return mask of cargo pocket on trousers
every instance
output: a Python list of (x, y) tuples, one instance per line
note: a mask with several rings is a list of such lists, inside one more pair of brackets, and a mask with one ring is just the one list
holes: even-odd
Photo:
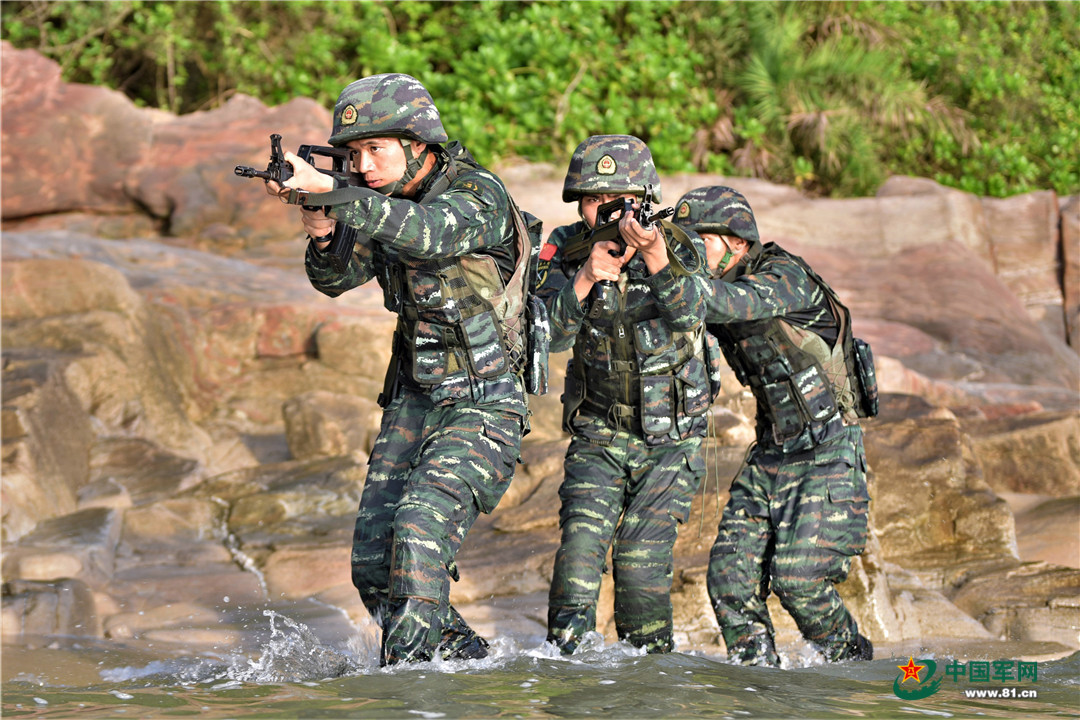
[[(476, 448), (489, 465), (480, 472), (465, 473), (464, 478), (472, 491), (480, 510), (487, 514), (494, 509), (509, 486), (520, 454), (520, 421), (510, 414), (506, 414), (506, 420), (501, 424), (492, 419), (483, 418), (483, 435), (486, 440), (480, 442)], [(474, 458), (470, 463), (475, 466), (479, 465)]]
[(857, 457), (850, 460), (839, 460), (817, 468), (818, 472), (826, 472), (828, 505), (823, 515), (821, 534), (821, 545), (841, 555), (848, 556), (861, 554), (865, 547), (867, 536), (869, 498), (866, 488), (865, 474), (851, 462), (859, 463)]

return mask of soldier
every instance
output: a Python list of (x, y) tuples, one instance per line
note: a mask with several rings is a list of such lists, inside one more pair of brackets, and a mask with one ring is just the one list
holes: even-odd
[[(381, 404), (384, 412), (357, 515), (352, 552), (352, 580), (369, 612), (382, 629), (383, 664), (453, 657), (484, 658), (488, 645), (449, 604), (449, 581), (457, 578), (454, 556), (478, 514), (493, 511), (512, 478), (527, 417), (527, 397), (521, 380), (524, 350), (521, 282), (529, 262), (529, 245), (503, 182), (476, 163), (461, 145), (448, 139), (430, 94), (418, 80), (402, 73), (365, 77), (345, 87), (336, 104), (330, 145), (350, 148), (362, 188), (348, 188), (348, 202), (331, 195), (310, 195), (306, 204), (330, 205), (329, 211), (303, 209), (302, 220), (310, 239), (304, 262), (314, 288), (333, 298), (374, 278), (382, 288), (385, 307), (399, 316)], [(295, 173), (282, 189), (270, 182), (272, 193), (298, 187), (316, 194), (334, 190), (334, 180), (287, 152)], [(324, 251), (338, 222), (357, 228), (358, 238), (345, 271), (336, 272)]]
[(846, 578), (852, 556), (863, 552), (867, 530), (866, 461), (858, 418), (859, 387), (848, 374), (844, 338), (850, 336), (850, 318), (830, 287), (802, 260), (772, 243), (761, 245), (751, 207), (738, 191), (715, 185), (689, 191), (676, 205), (675, 222), (702, 235), (713, 287), (706, 314), (707, 330), (718, 338), (727, 361), (742, 384), (750, 387), (757, 401), (756, 441), (733, 485), (710, 556), (707, 586), (731, 660), (746, 664), (780, 665), (766, 602), (771, 587), (803, 633), (831, 661), (872, 658), (872, 644), (861, 634), (834, 586)]
[(618, 218), (618, 229), (627, 246), (624, 252), (617, 242), (597, 242), (580, 268), (567, 264), (564, 250), (597, 224), (598, 207), (617, 198), (632, 198), (637, 206), (650, 183), (660, 200), (659, 182), (648, 146), (638, 138), (618, 134), (588, 137), (573, 153), (563, 188), (563, 202), (577, 202), (581, 221), (553, 230), (541, 253), (539, 294), (551, 315), (551, 351), (573, 349), (563, 397), (563, 425), (572, 438), (565, 457), (560, 510), (561, 544), (557, 552), (549, 598), (548, 637), (565, 654), (575, 651), (585, 633), (595, 630), (598, 595), (608, 549), (612, 546), (616, 628), (620, 638), (653, 653), (673, 649), (670, 591), (677, 524), (685, 521), (705, 467), (699, 451), (706, 427), (711, 394), (703, 351), (704, 282), (689, 275), (702, 267), (703, 247), (669, 222), (645, 228), (629, 213)]

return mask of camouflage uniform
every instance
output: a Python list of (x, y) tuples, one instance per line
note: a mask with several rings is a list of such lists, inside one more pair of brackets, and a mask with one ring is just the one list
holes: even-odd
[[(711, 393), (703, 357), (702, 285), (668, 267), (651, 276), (639, 252), (627, 263), (617, 285), (605, 289), (598, 283), (587, 300), (579, 304), (571, 281), (579, 268), (564, 265), (561, 250), (566, 240), (587, 228), (584, 221), (554, 229), (541, 254), (539, 294), (550, 310), (552, 351), (573, 350), (563, 397), (565, 429), (573, 435), (565, 459), (565, 477), (559, 491), (561, 536), (549, 598), (548, 639), (570, 654), (586, 632), (595, 630), (597, 601), (608, 548), (612, 547), (616, 626), (619, 637), (653, 653), (672, 649), (672, 608), (670, 598), (677, 524), (685, 521), (705, 467), (698, 451), (706, 430)], [(644, 192), (644, 183), (653, 183), (657, 200), (659, 184), (648, 148), (639, 139), (626, 136), (596, 136), (581, 144), (572, 158), (564, 190), (564, 201), (575, 201), (584, 193)], [(704, 256), (699, 246), (677, 251)], [(697, 266), (700, 257), (686, 257), (684, 265)], [(666, 239), (678, 230), (667, 226)]]
[(706, 314), (707, 328), (716, 337), (739, 381), (750, 387), (757, 400), (757, 438), (739, 475), (735, 478), (711, 553), (706, 584), (731, 658), (743, 663), (778, 665), (773, 629), (765, 602), (771, 587), (805, 636), (831, 660), (871, 657), (872, 651), (834, 587), (848, 576), (851, 556), (861, 553), (866, 542), (868, 502), (862, 433), (853, 409), (853, 392), (838, 351), (841, 328), (824, 290), (824, 282), (801, 260), (771, 243), (761, 247), (753, 214), (742, 195), (727, 187), (709, 187), (688, 192), (676, 206), (675, 221), (698, 232), (741, 237), (751, 243), (749, 259), (714, 280)]
[[(352, 578), (367, 609), (383, 628), (383, 659), (386, 663), (431, 659), (434, 655), (482, 657), (488, 646), (449, 605), (449, 581), (456, 578), (455, 553), (479, 513), (493, 510), (510, 482), (518, 456), (528, 406), (521, 379), (521, 345), (514, 345), (509, 327), (521, 321), (521, 306), (508, 315), (502, 311), (503, 287), (520, 259), (509, 196), (498, 178), (482, 168), (456, 143), (443, 148), (433, 144), (409, 165), (434, 151), (438, 162), (410, 200), (386, 196), (387, 190), (350, 189), (352, 201), (331, 207), (330, 215), (360, 231), (347, 269), (339, 274), (312, 242), (306, 253), (306, 270), (314, 287), (332, 297), (376, 278), (383, 290), (385, 307), (398, 315), (393, 354), (380, 404), (384, 407), (381, 430), (373, 449), (355, 527), (352, 554)], [(415, 79), (402, 75), (382, 75), (356, 81), (343, 92), (335, 110), (334, 145), (369, 136), (396, 136), (436, 143), (447, 140), (430, 96)]]

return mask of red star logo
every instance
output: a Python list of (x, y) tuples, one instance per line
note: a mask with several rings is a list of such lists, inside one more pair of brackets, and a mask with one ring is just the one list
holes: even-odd
[(925, 669), (926, 665), (919, 665), (914, 663), (913, 657), (909, 657), (909, 663), (903, 666), (896, 666), (905, 674), (901, 682), (905, 682), (909, 679), (915, 679), (917, 683), (921, 682), (918, 675), (921, 670)]

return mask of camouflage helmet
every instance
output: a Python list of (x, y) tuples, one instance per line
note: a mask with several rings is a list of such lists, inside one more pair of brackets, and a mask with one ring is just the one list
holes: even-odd
[(724, 186), (707, 186), (688, 191), (676, 204), (673, 222), (699, 233), (712, 233), (739, 237), (752, 244), (759, 241), (759, 234), (752, 210), (744, 196), (734, 189)]
[(341, 92), (334, 110), (332, 134), (328, 142), (334, 146), (342, 146), (353, 140), (364, 138), (389, 136), (404, 137), (427, 143), (445, 143), (448, 137), (441, 123), (439, 113), (430, 94), (418, 80), (406, 74), (392, 73), (365, 77), (350, 84)]
[(653, 184), (653, 199), (661, 201), (660, 183), (650, 150), (641, 139), (627, 135), (598, 135), (589, 137), (577, 147), (571, 157), (563, 189), (563, 202), (573, 202), (585, 194), (618, 193), (644, 194), (646, 184)]

